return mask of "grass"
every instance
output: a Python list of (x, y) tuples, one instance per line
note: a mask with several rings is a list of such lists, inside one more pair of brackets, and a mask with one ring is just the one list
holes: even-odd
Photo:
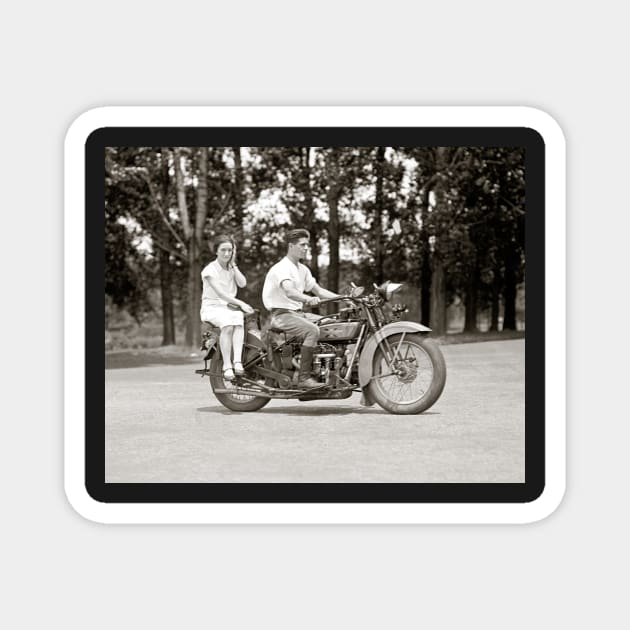
[(486, 341), (495, 341), (525, 338), (525, 330), (519, 330), (517, 331), (509, 330), (503, 331), (495, 331), (468, 333), (465, 332), (449, 334), (442, 336), (433, 337), (442, 345), (483, 342)]
[[(109, 330), (105, 334), (105, 352), (144, 350), (160, 354), (169, 354), (196, 351), (197, 347), (192, 349), (181, 343), (171, 346), (162, 346), (161, 326), (152, 325), (142, 327), (138, 326)], [(451, 333), (440, 336), (433, 336), (443, 345), (454, 344), (525, 338), (525, 331), (507, 331), (501, 331), (466, 333)], [(184, 337), (184, 330), (178, 330), (175, 337), (182, 341)]]

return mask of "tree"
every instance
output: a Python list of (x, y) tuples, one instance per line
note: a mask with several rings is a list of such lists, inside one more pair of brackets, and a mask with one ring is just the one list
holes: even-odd
[(208, 214), (208, 150), (205, 146), (195, 150), (193, 154), (197, 169), (197, 180), (195, 202), (191, 213), (188, 205), (184, 175), (188, 167), (187, 158), (183, 150), (175, 147), (175, 174), (178, 206), (184, 238), (183, 245), (186, 254), (188, 272), (186, 344), (190, 346), (201, 344), (201, 328), (199, 315), (201, 298), (200, 294), (201, 284), (200, 276), (201, 266), (200, 255), (205, 224)]
[(160, 275), (163, 327), (163, 345), (175, 342), (173, 307), (174, 296), (172, 290), (175, 261), (186, 263), (186, 258), (179, 217), (172, 214), (171, 209), (176, 202), (174, 195), (175, 187), (171, 185), (172, 152), (167, 148), (127, 148), (109, 150), (111, 159), (105, 163), (109, 165), (112, 182), (109, 191), (118, 207), (130, 220), (137, 224), (148, 238), (160, 265)]
[(498, 330), (499, 298), (502, 285), (504, 302), (504, 329), (516, 329), (515, 313), (516, 287), (523, 277), (524, 265), (524, 222), (525, 218), (524, 201), (524, 156), (521, 149), (490, 147), (468, 150), (472, 157), (470, 178), (461, 188), (468, 208), (468, 234), (474, 249), (474, 273), (471, 277), (475, 291), (479, 289), (484, 302), (491, 302), (491, 330)]
[[(106, 219), (113, 217), (115, 221), (122, 222), (127, 226), (126, 230), (134, 229), (137, 237), (141, 239), (146, 235), (150, 238), (153, 244), (158, 245), (163, 327), (163, 345), (175, 342), (171, 286), (171, 257), (172, 245), (165, 215), (165, 208), (168, 204), (169, 195), (168, 172), (168, 156), (165, 150), (156, 151), (144, 149), (118, 148), (107, 148), (105, 161), (106, 171), (105, 199), (106, 203)], [(106, 269), (106, 284), (110, 286), (126, 286), (127, 296), (122, 298), (124, 304), (128, 300), (135, 300), (139, 294), (128, 285), (120, 284), (125, 275), (111, 259)], [(130, 241), (125, 241), (126, 255), (138, 260), (139, 253)], [(150, 274), (144, 271), (138, 275), (145, 281), (145, 287)], [(154, 182), (161, 182), (161, 185), (155, 186)], [(120, 255), (116, 253), (116, 258), (120, 261)], [(146, 290), (143, 294), (146, 300)]]
[(234, 159), (233, 197), (234, 201), (233, 206), (234, 210), (233, 215), (233, 233), (234, 237), (238, 243), (242, 242), (243, 236), (243, 215), (245, 194), (244, 187), (244, 178), (242, 160), (241, 147), (232, 147)]
[(274, 170), (275, 176), (273, 183), (281, 192), (281, 199), (289, 214), (290, 224), (294, 227), (302, 227), (310, 232), (311, 261), (310, 267), (314, 277), (319, 278), (319, 269), (318, 260), (320, 252), (319, 242), (321, 227), (315, 216), (315, 204), (313, 186), (313, 175), (311, 165), (312, 156), (316, 154), (316, 149), (309, 147), (281, 147), (272, 149), (266, 149), (264, 154), (269, 162), (269, 168)]
[(311, 147), (299, 147), (300, 155), (299, 188), (303, 196), (303, 224), (310, 234), (311, 260), (311, 270), (315, 278), (319, 278), (319, 267), (318, 263), (319, 253), (319, 233), (320, 229), (315, 216), (315, 210), (313, 197), (311, 167), (310, 165), (311, 157)]
[(384, 183), (385, 147), (377, 147), (375, 153), (375, 186), (374, 215), (372, 223), (372, 230), (374, 242), (374, 270), (375, 282), (380, 285), (383, 281), (383, 232), (382, 227), (384, 204)]
[(320, 184), (323, 188), (325, 201), (328, 209), (328, 217), (327, 230), (329, 249), (329, 262), (327, 284), (328, 289), (335, 292), (339, 291), (339, 261), (340, 241), (348, 226), (341, 219), (340, 214), (342, 199), (346, 196), (351, 199), (357, 179), (364, 163), (364, 154), (357, 149), (345, 147), (330, 147), (321, 149), (322, 171), (323, 177)]
[[(164, 344), (175, 342), (174, 316), (185, 316), (187, 345), (200, 341), (201, 266), (213, 253), (209, 244), (218, 233), (231, 232), (239, 244), (239, 263), (247, 270), (248, 284), (244, 298), (259, 307), (263, 279), (268, 267), (284, 255), (287, 226), (303, 226), (311, 232), (312, 271), (321, 282), (318, 256), (327, 243), (329, 256), (328, 278), (321, 283), (337, 292), (342, 279), (360, 281), (410, 280), (420, 287), (422, 319), (438, 334), (446, 333), (446, 304), (458, 295), (465, 303), (466, 330), (475, 331), (478, 309), (491, 307), (491, 327), (498, 328), (500, 300), (504, 303), (504, 328), (516, 327), (515, 297), (524, 275), (524, 155), (520, 149), (500, 147), (208, 147), (150, 148), (107, 148), (106, 158), (106, 292), (120, 305), (140, 320), (151, 306), (150, 293), (160, 289)], [(340, 260), (349, 249), (355, 252), (352, 260)]]
[(116, 221), (112, 214), (106, 212), (105, 233), (105, 294), (111, 297), (113, 302), (117, 307), (127, 309), (130, 315), (140, 324), (145, 314), (151, 310), (148, 294), (152, 279), (148, 265), (141, 255), (133, 246), (133, 237), (126, 226)]

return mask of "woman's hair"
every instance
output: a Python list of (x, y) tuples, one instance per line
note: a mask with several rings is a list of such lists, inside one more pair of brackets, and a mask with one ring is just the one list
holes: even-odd
[(235, 244), (234, 240), (230, 235), (226, 234), (219, 234), (214, 240), (214, 252), (217, 253), (219, 248), (221, 244), (228, 242), (235, 248)]

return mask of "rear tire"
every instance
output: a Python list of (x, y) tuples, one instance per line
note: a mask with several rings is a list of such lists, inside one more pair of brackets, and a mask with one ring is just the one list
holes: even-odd
[[(257, 411), (266, 405), (270, 399), (265, 397), (236, 394), (217, 393), (215, 390), (220, 389), (225, 389), (233, 386), (234, 381), (223, 380), (222, 376), (210, 376), (210, 384), (214, 394), (217, 399), (222, 405), (231, 410), (244, 412)], [(210, 363), (210, 371), (215, 374), (223, 374), (223, 361), (220, 352), (216, 351), (213, 356)], [(246, 375), (251, 378), (249, 374)]]
[[(420, 334), (415, 333), (402, 335), (397, 333), (386, 338), (393, 350), (402, 342), (398, 356), (405, 359), (405, 365), (410, 366), (407, 375), (387, 375), (380, 378), (373, 378), (368, 387), (370, 396), (385, 410), (397, 414), (419, 414), (430, 408), (439, 398), (444, 388), (446, 379), (446, 365), (440, 349), (435, 341)], [(374, 354), (373, 363), (373, 377), (390, 372), (383, 350), (379, 344)]]

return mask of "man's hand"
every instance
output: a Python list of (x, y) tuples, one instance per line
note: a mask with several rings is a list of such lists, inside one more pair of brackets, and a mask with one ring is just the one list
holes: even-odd
[(244, 302), (241, 302), (240, 306), (243, 311), (247, 314), (252, 314), (254, 311), (254, 309), (248, 304)]
[(310, 297), (306, 304), (310, 306), (315, 306), (319, 305), (321, 301), (319, 297), (315, 296), (314, 297)]

